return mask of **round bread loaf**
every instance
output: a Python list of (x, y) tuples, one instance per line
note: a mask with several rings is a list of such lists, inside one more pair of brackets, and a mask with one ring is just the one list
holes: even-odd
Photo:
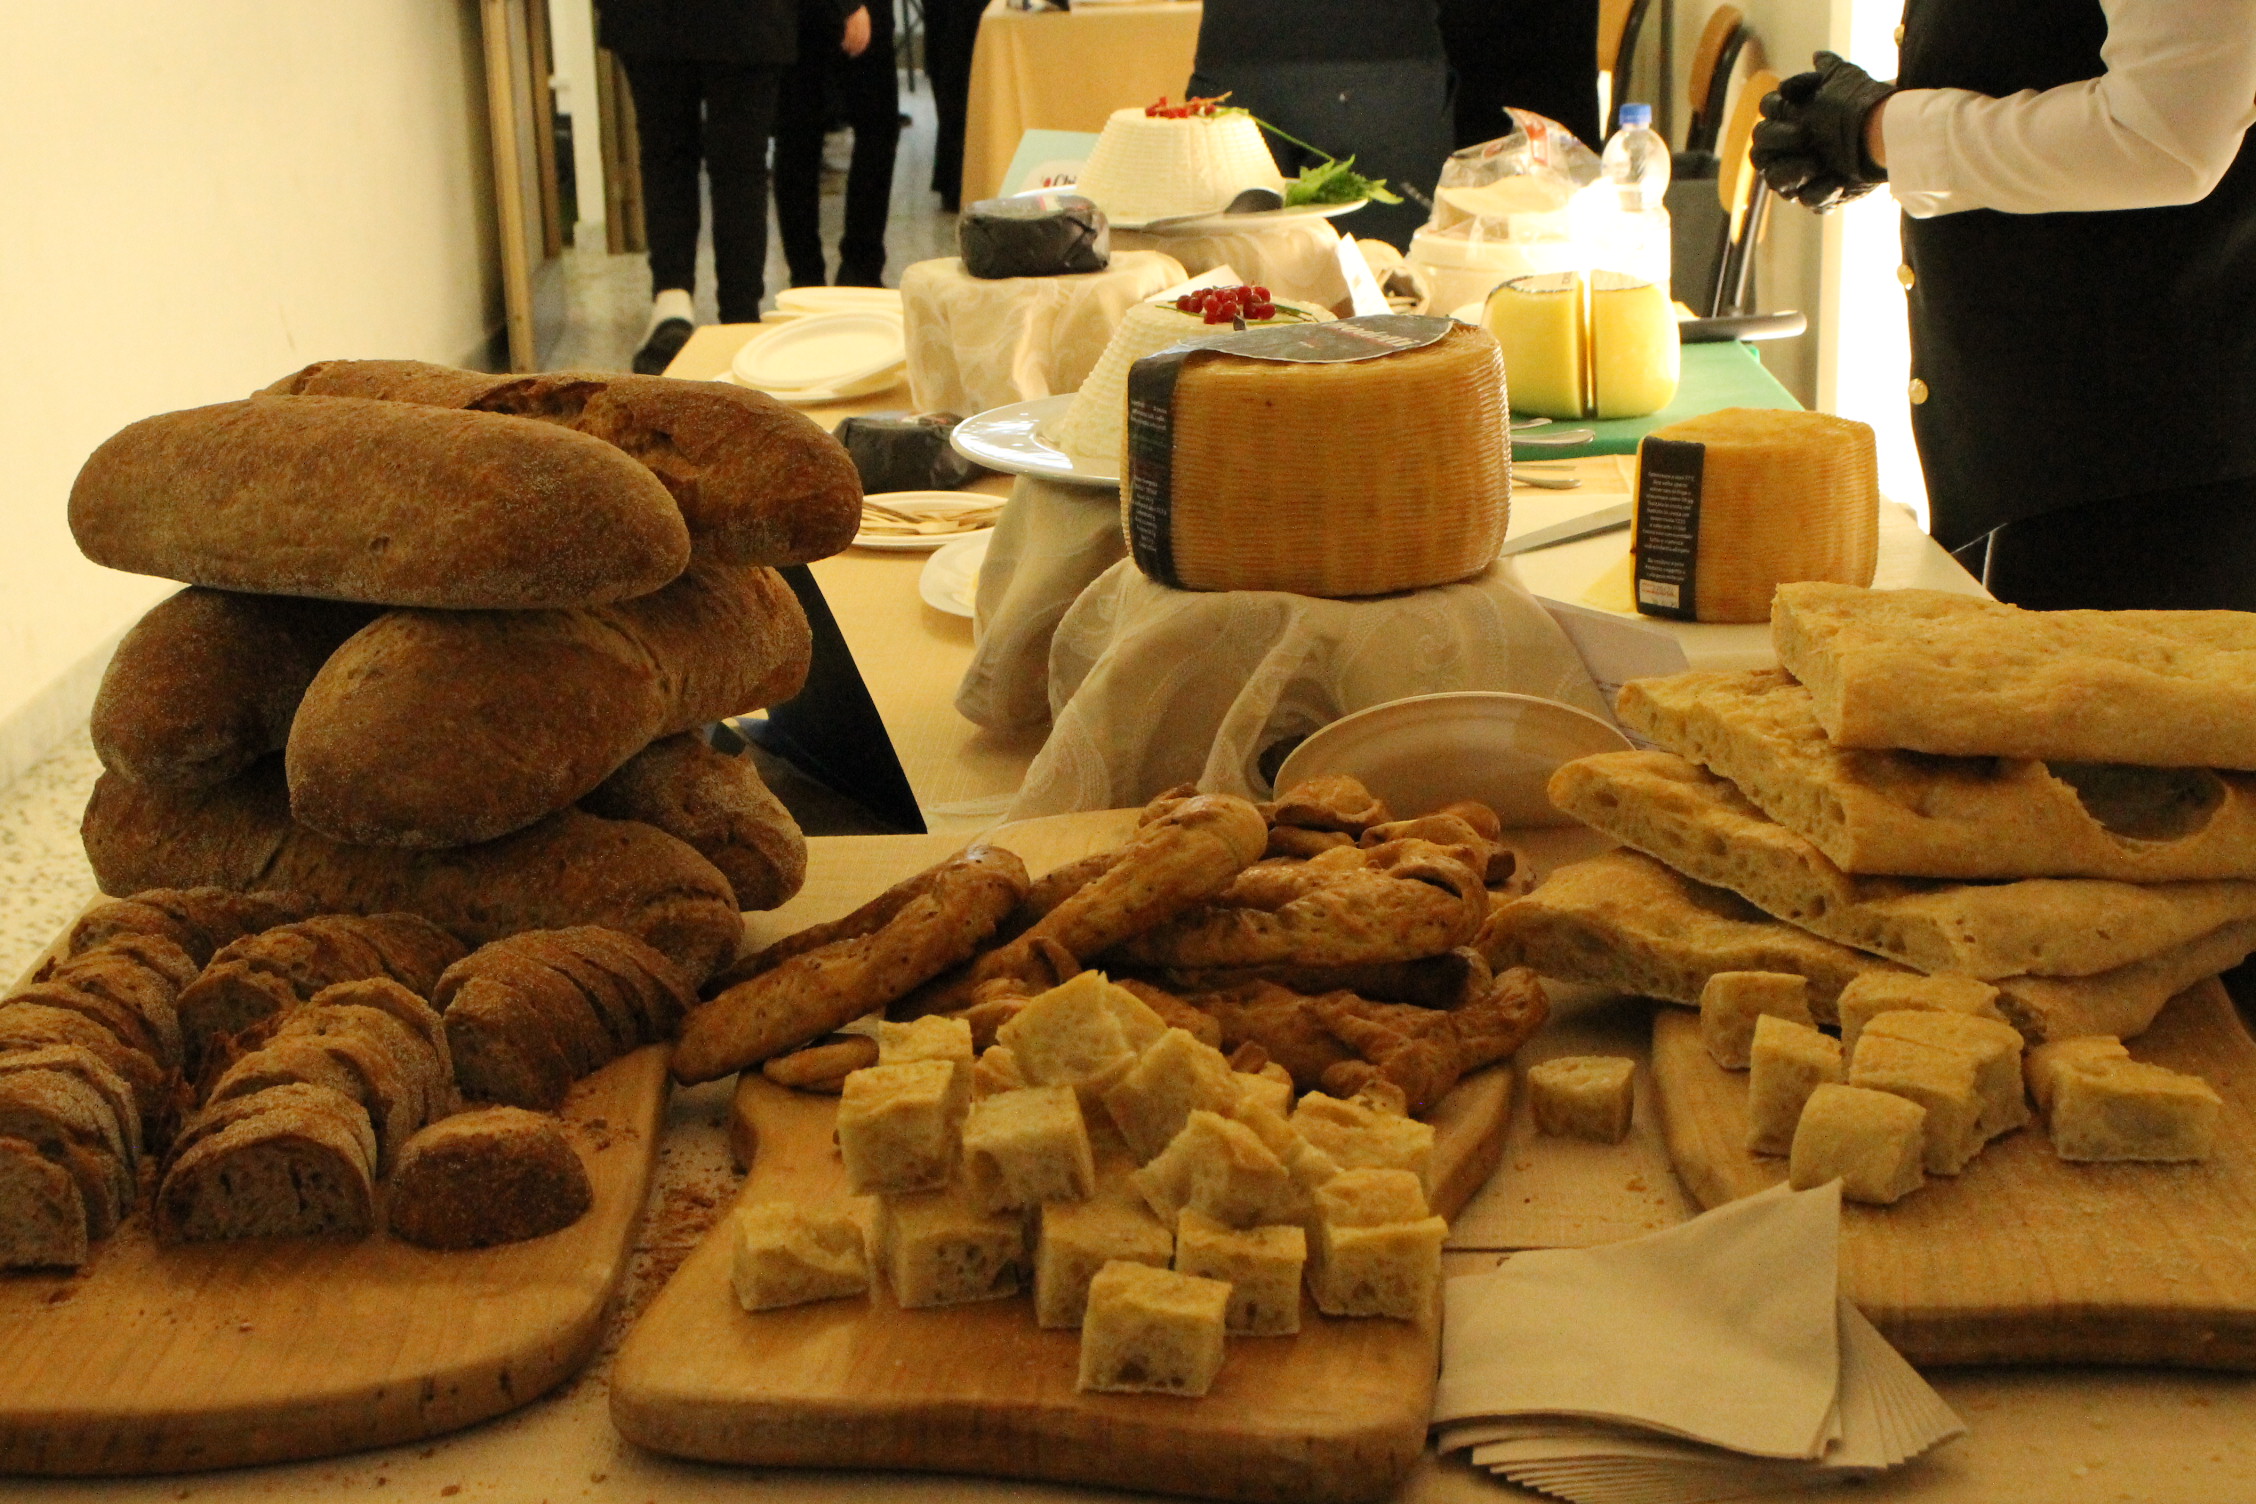
[(422, 1129), (406, 1145), (389, 1188), (388, 1223), (395, 1236), (426, 1247), (456, 1249), (522, 1241), (572, 1226), (593, 1205), (592, 1189), (583, 1163), (553, 1116), (506, 1105), (463, 1112)]

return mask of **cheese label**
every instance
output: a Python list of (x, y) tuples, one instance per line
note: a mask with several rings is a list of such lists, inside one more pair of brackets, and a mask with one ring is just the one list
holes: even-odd
[(1456, 327), (1453, 319), (1390, 314), (1363, 316), (1331, 322), (1266, 326), (1193, 337), (1134, 362), (1127, 379), (1127, 473), (1122, 477), (1125, 530), (1137, 568), (1161, 583), (1182, 589), (1174, 564), (1172, 542), (1172, 470), (1176, 387), (1184, 364), (1196, 357), (1219, 353), (1279, 363), (1324, 364), (1375, 359), (1439, 343)]
[(1697, 563), (1706, 445), (1696, 442), (1659, 439), (1647, 436), (1640, 446), (1634, 541), (1635, 602), (1640, 613), (1687, 621), (1697, 620)]

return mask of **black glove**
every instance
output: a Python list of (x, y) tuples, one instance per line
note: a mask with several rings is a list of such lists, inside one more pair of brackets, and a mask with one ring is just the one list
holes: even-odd
[(1865, 144), (1865, 123), (1871, 111), (1896, 90), (1894, 84), (1875, 80), (1861, 69), (1829, 51), (1814, 54), (1815, 70), (1790, 77), (1760, 102), (1763, 120), (1752, 133), (1752, 163), (1775, 191), (1821, 213), (1861, 196), (1888, 177), (1885, 169), (1871, 159)]

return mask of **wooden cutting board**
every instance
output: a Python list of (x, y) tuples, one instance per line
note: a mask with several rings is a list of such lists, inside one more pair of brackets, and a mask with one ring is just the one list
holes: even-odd
[(615, 1062), (575, 1086), (560, 1115), (589, 1172), (595, 1204), (573, 1227), (540, 1239), (486, 1250), (430, 1251), (378, 1234), (363, 1240), (265, 1239), (159, 1247), (149, 1233), (146, 1185), (140, 1209), (75, 1274), (0, 1272), (0, 1474), (152, 1474), (223, 1468), (339, 1454), (449, 1432), (523, 1405), (577, 1371), (594, 1352), (603, 1313), (623, 1273), (649, 1187), (667, 1096), (667, 1048), (652, 1046)]
[[(1939, 1177), (1891, 1208), (1844, 1205), (1841, 1251), (1842, 1288), (1908, 1359), (1923, 1364), (2094, 1362), (2256, 1370), (2256, 1046), (2220, 983), (2210, 979), (2175, 999), (2132, 1046), (2135, 1057), (2204, 1076), (2225, 1098), (2214, 1158), (2199, 1165), (2071, 1164), (2056, 1158), (2039, 1123), (1996, 1140), (1956, 1178)], [(1748, 1073), (1723, 1071), (1705, 1054), (1694, 1013), (1663, 1007), (1654, 1027), (1653, 1067), (1669, 1150), (1684, 1184), (1704, 1207), (1751, 1194), (1785, 1178), (1783, 1160), (1752, 1156), (1744, 1148)]]
[[(906, 1469), (1049, 1479), (1236, 1500), (1359, 1501), (1387, 1497), (1422, 1451), (1438, 1357), (1438, 1321), (1333, 1320), (1304, 1305), (1302, 1333), (1293, 1338), (1234, 1338), (1216, 1388), (1204, 1399), (1076, 1393), (1078, 1332), (1038, 1330), (1027, 1298), (903, 1312), (885, 1294), (754, 1314), (739, 1309), (730, 1288), (730, 1230), (725, 1218), (687, 1260), (626, 1340), (611, 1377), (612, 1418), (630, 1441), (699, 1460), (778, 1466)], [(739, 1081), (731, 1139), (756, 1148), (742, 1198), (836, 1204), (846, 1191), (832, 1136), (836, 1099), (789, 1092), (753, 1074)], [(1508, 1066), (1471, 1076), (1437, 1109), (1437, 1209), (1452, 1215), (1495, 1168), (1511, 1100)], [(1113, 812), (1024, 822), (994, 837), (1023, 857), (1034, 874), (1117, 842), (1133, 817)], [(905, 865), (828, 896), (828, 913), (801, 912), (801, 924), (842, 912), (916, 869)]]

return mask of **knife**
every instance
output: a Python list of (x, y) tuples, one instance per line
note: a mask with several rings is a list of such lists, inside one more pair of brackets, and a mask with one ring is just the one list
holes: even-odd
[(1625, 502), (1546, 527), (1507, 541), (1498, 552), (1500, 558), (1543, 549), (1620, 529), (1630, 525), (1635, 503)]

